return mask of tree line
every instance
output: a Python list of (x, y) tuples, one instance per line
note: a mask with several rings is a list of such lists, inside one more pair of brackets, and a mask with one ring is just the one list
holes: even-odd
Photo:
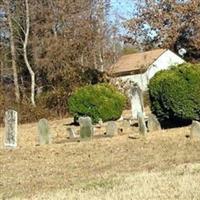
[(0, 2), (0, 25), (1, 29), (0, 40), (1, 80), (3, 82), (9, 78), (13, 81), (15, 98), (16, 102), (21, 102), (24, 98), (29, 99), (32, 105), (36, 106), (35, 97), (36, 93), (41, 90), (55, 90), (61, 86), (70, 92), (78, 85), (92, 81), (93, 77), (90, 73), (96, 74), (103, 72), (108, 65), (113, 62), (116, 53), (113, 47), (112, 33), (113, 29), (109, 24), (107, 19), (110, 6), (110, 0), (54, 0), (42, 1), (38, 0), (34, 1), (26, 0), (4, 0)]
[(134, 17), (131, 19), (126, 21), (124, 25), (127, 29), (128, 34), (124, 38), (125, 42), (130, 43), (140, 50), (142, 51), (149, 50), (155, 48), (168, 48), (178, 53), (181, 48), (185, 49), (186, 53), (184, 58), (188, 61), (193, 62), (200, 62), (200, 22), (199, 24), (200, 16), (200, 4), (199, 0), (158, 0), (139, 0), (141, 1), (130, 0), (135, 4)]
[[(120, 25), (116, 23), (115, 25), (109, 22), (109, 16), (111, 5), (111, 0), (37, 0), (33, 1), (29, 0), (0, 0), (0, 78), (1, 84), (0, 89), (5, 103), (13, 102), (18, 104), (25, 103), (31, 104), (33, 107), (37, 106), (37, 96), (47, 93), (56, 94), (52, 97), (53, 101), (45, 102), (51, 107), (58, 104), (65, 106), (66, 100), (75, 88), (90, 83), (95, 83), (107, 79), (104, 73), (109, 66), (116, 61), (120, 54), (133, 52), (150, 50), (156, 48), (168, 48), (178, 53), (180, 49), (185, 49), (186, 53), (184, 58), (188, 61), (197, 62), (200, 60), (200, 27), (199, 23), (200, 15), (200, 5), (198, 0), (191, 1), (169, 0), (140, 0), (142, 1), (129, 0), (134, 4), (134, 8), (132, 18), (126, 19), (121, 16), (117, 16), (125, 21)], [(119, 26), (124, 26), (126, 31), (118, 29)], [(63, 95), (65, 101), (61, 101)]]

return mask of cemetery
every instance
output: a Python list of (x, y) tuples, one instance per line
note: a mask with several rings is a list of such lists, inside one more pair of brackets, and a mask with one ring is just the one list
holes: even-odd
[[(102, 199), (103, 192), (98, 193), (96, 189), (104, 191), (107, 199), (109, 199), (111, 190), (116, 190), (114, 195), (118, 195), (116, 191), (122, 189), (121, 182), (127, 184), (120, 194), (125, 195), (127, 191), (128, 199), (133, 195), (145, 198), (145, 194), (140, 192), (140, 182), (144, 179), (151, 183), (150, 190), (156, 187), (157, 181), (156, 176), (160, 176), (162, 180), (168, 179), (174, 181), (161, 182), (159, 187), (164, 187), (170, 190), (174, 188), (171, 199), (176, 192), (178, 199), (189, 198), (193, 195), (197, 197), (200, 193), (188, 184), (191, 193), (184, 193), (185, 191), (182, 179), (186, 180), (191, 184), (199, 185), (194, 181), (200, 177), (199, 171), (200, 143), (200, 136), (199, 107), (195, 107), (200, 104), (198, 99), (192, 104), (194, 99), (188, 98), (187, 93), (192, 88), (190, 95), (199, 95), (199, 76), (194, 75), (193, 70), (198, 74), (198, 66), (189, 66), (184, 64), (168, 71), (159, 72), (150, 82), (149, 91), (151, 102), (151, 110), (145, 105), (143, 93), (136, 83), (129, 82), (127, 99), (114, 85), (104, 84), (99, 84), (78, 89), (69, 99), (69, 103), (71, 111), (71, 117), (56, 120), (40, 119), (36, 123), (20, 124), (18, 118), (19, 113), (14, 110), (10, 109), (5, 112), (4, 125), (0, 129), (0, 199), (20, 198), (31, 199), (54, 199), (54, 195), (58, 195), (57, 199), (72, 199), (85, 194), (85, 200), (96, 191), (97, 199)], [(163, 79), (167, 85), (166, 72), (169, 77), (168, 81), (173, 80), (173, 87), (178, 86), (182, 101), (177, 101), (178, 91), (174, 97), (177, 104), (176, 110), (170, 105), (171, 101), (166, 103), (164, 108), (159, 102), (159, 93), (164, 99), (166, 85), (162, 84)], [(173, 115), (171, 126), (166, 127), (167, 117)], [(165, 198), (168, 193), (159, 194), (155, 199)], [(122, 176), (126, 174), (132, 178), (129, 182)], [(133, 191), (128, 189), (132, 183), (136, 184)], [(125, 101), (129, 101), (130, 109), (125, 108)], [(173, 92), (171, 84), (166, 92)], [(143, 183), (142, 187), (145, 191), (148, 186)], [(177, 78), (183, 85), (176, 83)], [(174, 119), (179, 123), (174, 126)], [(187, 107), (182, 105), (189, 101)], [(188, 170), (192, 173), (187, 177)], [(191, 167), (185, 164), (191, 162)], [(172, 175), (176, 173), (177, 179)], [(181, 189), (176, 188), (177, 183)], [(167, 106), (168, 110), (164, 110)]]
[(180, 0), (150, 0), (146, 1), (128, 0), (20, 0), (13, 1), (2, 0), (0, 4), (0, 200), (200, 200), (200, 37), (200, 5), (199, 0), (186, 1)]

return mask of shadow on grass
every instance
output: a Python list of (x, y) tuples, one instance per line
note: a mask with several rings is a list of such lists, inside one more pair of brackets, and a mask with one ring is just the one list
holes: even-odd
[(54, 140), (54, 144), (58, 144), (71, 143), (76, 142), (74, 143), (79, 142), (81, 142), (94, 140), (98, 139), (111, 138), (113, 138), (104, 134), (101, 135), (95, 135), (90, 138), (81, 138), (79, 137), (75, 138), (71, 138), (67, 137), (66, 139), (59, 139), (55, 141)]
[(192, 121), (193, 120), (189, 120), (175, 119), (170, 119), (172, 120), (168, 120), (162, 121), (160, 122), (162, 129), (166, 129), (179, 128), (191, 125)]

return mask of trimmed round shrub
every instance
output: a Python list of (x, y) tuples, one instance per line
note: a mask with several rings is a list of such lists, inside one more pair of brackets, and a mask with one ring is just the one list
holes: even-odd
[(93, 123), (97, 123), (101, 118), (104, 121), (114, 120), (119, 119), (121, 115), (126, 102), (126, 97), (121, 93), (113, 86), (104, 83), (104, 84), (89, 85), (84, 87), (82, 87), (75, 91), (69, 99), (68, 103), (69, 105), (69, 111), (73, 114), (76, 119), (80, 116), (88, 116), (92, 118), (93, 122)]
[(175, 121), (200, 120), (200, 65), (194, 65), (187, 63), (177, 66), (173, 67), (169, 70), (159, 72), (150, 80), (149, 89), (151, 104), (151, 108), (153, 113), (157, 115), (157, 116), (161, 122), (165, 120)]

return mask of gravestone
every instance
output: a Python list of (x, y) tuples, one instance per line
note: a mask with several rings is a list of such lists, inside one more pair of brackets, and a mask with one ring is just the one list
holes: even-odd
[(157, 131), (161, 130), (161, 127), (159, 122), (157, 118), (154, 114), (149, 114), (148, 119), (147, 125), (148, 127), (149, 132)]
[(93, 136), (94, 132), (94, 128), (92, 124), (92, 121), (90, 117), (80, 117), (78, 121), (79, 121), (80, 127), (80, 137), (84, 139), (85, 138), (91, 138)]
[(103, 124), (103, 120), (100, 118), (98, 122), (98, 123), (101, 127)]
[(97, 123), (95, 127), (97, 128), (101, 128), (103, 125), (103, 120), (101, 119), (99, 119), (98, 124)]
[(67, 132), (70, 139), (78, 138), (77, 137), (75, 133), (75, 130), (71, 127), (67, 127)]
[(137, 116), (138, 120), (139, 133), (143, 135), (146, 135), (147, 133), (147, 129), (144, 117), (143, 113), (139, 112), (138, 112)]
[(38, 125), (39, 139), (39, 143), (40, 145), (49, 144), (51, 141), (51, 136), (49, 127), (48, 122), (46, 119), (41, 119), (40, 121), (39, 119)]
[(191, 127), (190, 136), (191, 138), (195, 136), (199, 137), (200, 139), (200, 122), (196, 121), (193, 121)]
[(106, 130), (106, 135), (111, 137), (117, 135), (118, 133), (118, 129), (116, 123), (113, 121), (111, 121), (107, 123)]
[(5, 114), (5, 131), (4, 146), (7, 148), (16, 148), (17, 146), (17, 132), (18, 120), (18, 116), (16, 111), (12, 110), (8, 110)]
[(131, 104), (132, 117), (133, 119), (137, 119), (137, 115), (139, 111), (139, 113), (144, 113), (144, 109), (143, 96), (142, 91), (138, 85), (136, 84), (134, 84), (131, 88), (130, 90)]

